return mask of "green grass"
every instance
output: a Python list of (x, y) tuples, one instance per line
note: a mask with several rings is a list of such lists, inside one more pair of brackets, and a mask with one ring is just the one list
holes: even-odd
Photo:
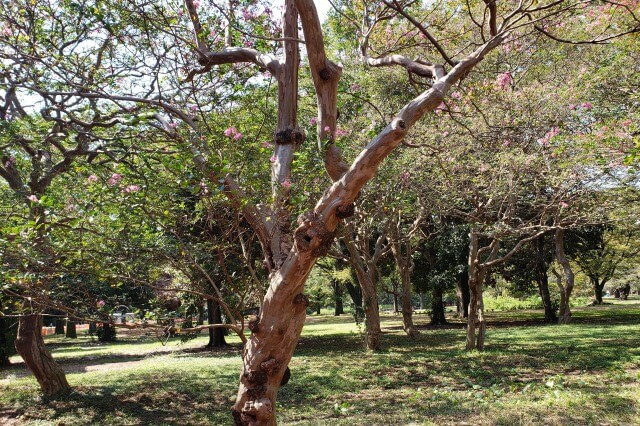
[[(575, 322), (564, 327), (539, 324), (540, 311), (491, 312), (488, 319), (499, 325), (488, 328), (486, 351), (464, 352), (464, 330), (459, 322), (440, 328), (428, 328), (428, 316), (416, 315), (416, 321), (423, 331), (415, 341), (408, 340), (401, 331), (401, 316), (383, 315), (384, 349), (376, 353), (363, 353), (361, 332), (350, 317), (310, 316), (291, 364), (292, 380), (280, 392), (277, 406), (280, 425), (327, 425), (448, 424), (527, 425), (640, 424), (640, 303), (636, 300), (619, 304), (574, 309)], [(91, 425), (230, 424), (229, 408), (235, 396), (240, 364), (238, 344), (224, 352), (194, 352), (207, 340), (203, 337), (182, 345), (173, 340), (164, 347), (152, 338), (131, 340), (122, 335), (120, 344), (99, 346), (87, 339), (71, 344), (58, 337), (51, 339), (54, 355), (66, 369), (76, 371), (67, 377), (76, 390), (71, 396), (53, 401), (41, 401), (34, 378), (20, 376), (23, 366), (0, 372), (0, 419), (18, 419), (15, 424), (38, 425)], [(127, 362), (110, 368), (109, 362)]]

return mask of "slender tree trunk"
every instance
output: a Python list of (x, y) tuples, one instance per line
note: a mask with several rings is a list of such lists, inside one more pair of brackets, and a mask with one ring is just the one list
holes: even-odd
[[(467, 322), (466, 350), (470, 350), (474, 349), (483, 350), (484, 342), (486, 327), (486, 321), (484, 315), (483, 292), (483, 282), (487, 272), (487, 268), (480, 265), (478, 249), (478, 237), (476, 233), (471, 230), (470, 238), (469, 271), (468, 270), (470, 299)], [(494, 249), (489, 259), (498, 251)]]
[(339, 316), (343, 314), (344, 313), (343, 298), (343, 291), (340, 285), (341, 284), (336, 281), (335, 280), (333, 284), (334, 288), (334, 304), (335, 302), (334, 316)]
[(414, 327), (412, 316), (413, 310), (411, 296), (411, 292), (410, 271), (408, 268), (401, 272), (402, 288), (402, 295), (401, 299), (402, 303), (403, 328), (405, 332), (410, 338), (414, 338), (419, 334), (418, 330)]
[(574, 275), (569, 262), (565, 255), (564, 246), (564, 229), (558, 228), (555, 234), (556, 258), (562, 268), (563, 274), (559, 274), (555, 272), (557, 279), (557, 284), (560, 291), (561, 300), (560, 301), (558, 324), (566, 324), (570, 322), (571, 317), (570, 304), (569, 305), (571, 293), (574, 285)]
[(400, 312), (400, 310), (397, 292), (397, 286), (394, 282), (393, 287), (392, 299), (393, 301), (393, 313), (396, 314)]
[(432, 291), (432, 312), (431, 325), (443, 325), (447, 324), (445, 313), (445, 308), (443, 298), (443, 290), (438, 288)]
[(367, 350), (375, 351), (380, 349), (380, 336), (381, 332), (380, 323), (378, 296), (376, 286), (374, 281), (370, 274), (364, 272), (359, 275), (359, 281), (362, 292), (365, 316), (365, 323), (366, 339), (365, 343)]
[(545, 323), (557, 323), (558, 319), (551, 301), (548, 283), (548, 275), (547, 273), (548, 265), (545, 261), (545, 254), (544, 236), (540, 236), (536, 241), (536, 279), (540, 296), (543, 304), (545, 315)]
[[(42, 316), (38, 314), (28, 314), (20, 318), (18, 328), (18, 334), (15, 343), (16, 349), (38, 382), (44, 395), (50, 397), (69, 393), (71, 389), (66, 379), (65, 374), (61, 367), (55, 362), (45, 345), (41, 334), (42, 324)], [(30, 308), (25, 301), (25, 308)]]
[(456, 303), (457, 311), (459, 318), (468, 318), (470, 298), (469, 282), (469, 278), (468, 271), (464, 271), (463, 273), (459, 274), (458, 279), (456, 285)]
[[(225, 338), (225, 332), (223, 328), (209, 328), (209, 341), (205, 348), (218, 348), (227, 346)], [(215, 299), (207, 299), (208, 324), (222, 324), (223, 321), (222, 314), (219, 304)]]
[(196, 324), (199, 326), (200, 326), (204, 324), (204, 305), (201, 300), (201, 302), (198, 304), (197, 305), (197, 320)]
[(412, 252), (410, 243), (405, 242), (404, 244), (399, 241), (400, 237), (400, 232), (397, 226), (391, 227), (394, 237), (390, 242), (393, 255), (401, 281), (401, 296), (403, 323), (403, 328), (406, 334), (411, 338), (415, 338), (419, 333), (413, 324), (412, 313), (413, 311), (411, 297), (411, 272), (413, 267), (413, 263), (411, 257)]
[(68, 338), (76, 339), (77, 335), (76, 322), (70, 319), (68, 319), (66, 323), (66, 330), (65, 337)]

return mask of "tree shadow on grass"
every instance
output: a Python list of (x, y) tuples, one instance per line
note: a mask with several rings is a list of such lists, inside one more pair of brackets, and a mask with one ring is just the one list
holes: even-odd
[(227, 372), (216, 370), (212, 380), (204, 379), (196, 374), (185, 375), (174, 372), (161, 371), (156, 374), (142, 374), (134, 380), (130, 381), (123, 380), (109, 384), (76, 386), (72, 394), (54, 399), (43, 399), (40, 404), (31, 404), (24, 408), (12, 408), (12, 414), (24, 421), (34, 421), (45, 420), (54, 424), (77, 425), (122, 425), (193, 424), (227, 424), (230, 420), (230, 397), (236, 389), (237, 374), (235, 370)]

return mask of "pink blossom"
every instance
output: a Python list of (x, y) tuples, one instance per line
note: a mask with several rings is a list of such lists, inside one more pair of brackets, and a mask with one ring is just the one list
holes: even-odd
[(511, 143), (511, 141), (509, 140), (505, 140), (504, 139), (503, 144), (505, 147), (509, 147)]
[(239, 132), (237, 133), (233, 136), (234, 141), (235, 140), (238, 140), (242, 138), (244, 136)]
[(351, 90), (355, 92), (355, 91), (359, 91), (361, 87), (360, 86), (359, 84), (355, 83), (351, 85)]
[(200, 4), (199, 0), (193, 0), (192, 5), (193, 3), (194, 8), (198, 9), (197, 8), (201, 5)]
[(39, 201), (36, 195), (34, 195), (32, 194), (28, 196), (27, 199), (32, 202), (36, 203), (40, 202)]
[(399, 175), (401, 182), (402, 186), (405, 188), (409, 188), (410, 186), (410, 172), (406, 171)]
[(271, 148), (273, 147), (273, 143), (272, 145), (269, 141), (263, 141), (261, 145), (264, 148)]
[(345, 136), (349, 133), (348, 132), (344, 130), (340, 129), (337, 129), (336, 132), (336, 136), (340, 137)]
[(331, 130), (330, 125), (329, 127), (328, 125), (324, 127), (324, 131), (327, 132), (331, 132)]
[(139, 191), (139, 186), (137, 185), (129, 185), (123, 189), (125, 193), (130, 193)]
[(498, 86), (502, 89), (506, 89), (507, 87), (508, 86), (512, 84), (513, 80), (511, 75), (508, 71), (498, 77), (497, 82)]
[(574, 104), (571, 104), (568, 106), (569, 110), (573, 110), (572, 111), (576, 109), (578, 107)]
[(120, 174), (116, 173), (115, 173), (109, 178), (108, 182), (107, 180), (108, 185), (113, 186), (115, 185), (122, 180), (122, 176)]
[(179, 125), (175, 122), (169, 122), (167, 125), (170, 129), (174, 129), (174, 131), (177, 127)]
[(100, 308), (104, 307), (106, 303), (105, 302), (104, 300), (101, 300), (97, 302), (97, 306)]
[(565, 209), (569, 207), (569, 204), (563, 201), (561, 201), (560, 204), (561, 208), (565, 208)]
[(271, 156), (269, 160), (270, 160), (271, 163), (275, 163), (277, 159), (275, 155)]
[(253, 18), (253, 16), (245, 6), (242, 10), (243, 19), (248, 20), (254, 19)]
[(582, 105), (583, 108), (588, 110), (592, 108), (592, 104), (589, 102), (584, 102)]
[(227, 128), (224, 132), (224, 135), (228, 137), (230, 137), (237, 133), (237, 131), (235, 127), (229, 127), (231, 128)]
[(291, 183), (287, 177), (281, 184), (285, 189), (289, 189), (291, 187)]
[(443, 102), (442, 102), (435, 108), (434, 113), (438, 115), (446, 108), (446, 104)]
[(312, 117), (309, 122), (311, 126), (312, 125), (316, 125), (317, 123), (317, 119), (314, 117)]
[(197, 105), (189, 105), (188, 110), (189, 108), (189, 110), (192, 114), (196, 112), (197, 110)]
[(543, 146), (547, 146), (550, 140), (554, 137), (559, 134), (559, 129), (558, 127), (554, 127), (549, 131), (547, 132), (543, 138), (538, 139), (538, 142)]
[(8, 37), (12, 35), (12, 31), (11, 28), (7, 27), (4, 27), (2, 30), (1, 35), (4, 36)]
[(88, 176), (87, 180), (90, 182), (96, 182), (98, 181), (98, 177), (96, 175), (92, 174), (93, 175)]
[(461, 96), (460, 92), (456, 92), (458, 91), (454, 92), (451, 95), (452, 98), (457, 100), (461, 99), (462, 96)]
[(630, 120), (626, 120), (622, 122), (622, 126), (627, 127), (631, 125), (632, 123), (632, 121)]

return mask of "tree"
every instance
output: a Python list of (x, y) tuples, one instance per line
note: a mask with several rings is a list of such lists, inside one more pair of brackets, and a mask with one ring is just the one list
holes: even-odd
[[(59, 70), (54, 90), (46, 91), (54, 97), (86, 100), (97, 104), (138, 106), (150, 114), (145, 124), (192, 149), (193, 160), (211, 187), (220, 187), (234, 209), (240, 210), (260, 241), (270, 284), (245, 349), (238, 396), (233, 413), (237, 424), (275, 424), (275, 398), (303, 326), (308, 299), (304, 294), (304, 284), (316, 260), (328, 252), (338, 223), (354, 211), (353, 204), (364, 185), (373, 177), (382, 161), (399, 145), (422, 116), (438, 107), (450, 90), (512, 33), (521, 33), (530, 28), (557, 39), (566, 36), (582, 36), (584, 25), (570, 26), (558, 36), (546, 26), (559, 22), (578, 23), (583, 9), (562, 3), (504, 5), (488, 2), (465, 6), (456, 4), (350, 3), (337, 5), (346, 27), (360, 30), (359, 48), (365, 65), (402, 67), (427, 84), (376, 133), (348, 167), (336, 145), (337, 119), (337, 87), (343, 68), (328, 59), (318, 16), (312, 0), (286, 0), (282, 22), (282, 60), (250, 47), (231, 47), (258, 35), (257, 47), (265, 47), (274, 34), (263, 5), (256, 3), (244, 7), (242, 20), (236, 19), (233, 8), (201, 8), (198, 1), (186, 0), (186, 14), (179, 3), (150, 4), (133, 1), (90, 7), (75, 3), (65, 6), (63, 17), (83, 31), (69, 39), (68, 33), (41, 36), (39, 42), (60, 43), (34, 53), (55, 49), (58, 55), (32, 55), (31, 42), (14, 49), (42, 68)], [(196, 122), (184, 102), (195, 88), (211, 87), (209, 76), (234, 64), (254, 64), (272, 74), (278, 83), (278, 115), (275, 129), (270, 202), (254, 203), (241, 187), (252, 189), (252, 180), (242, 173), (242, 166), (230, 171), (229, 151), (212, 149), (211, 142), (220, 140), (202, 132), (212, 128)], [(332, 182), (314, 206), (302, 214), (303, 208), (292, 209), (290, 194), (298, 189), (292, 169), (294, 154), (305, 138), (298, 124), (298, 89), (299, 47), (298, 17), (302, 25), (308, 63), (318, 103), (317, 140)], [(431, 62), (410, 60), (394, 47), (380, 49), (381, 55), (374, 58), (376, 43), (386, 41), (381, 25), (394, 18), (413, 30), (424, 53), (436, 55)], [(46, 34), (46, 19), (34, 19), (40, 10), (30, 3), (13, 2), (3, 6), (9, 39), (31, 31), (32, 27)], [(637, 31), (637, 19), (618, 12), (620, 5), (607, 3), (603, 12), (611, 16), (623, 33)], [(107, 69), (106, 74), (77, 71), (62, 59), (85, 57)], [(135, 75), (152, 75), (149, 82), (127, 86), (115, 84), (123, 68)], [(431, 32), (420, 22), (432, 12), (439, 19)], [(236, 127), (228, 127), (228, 136), (236, 141), (243, 137)], [(95, 38), (89, 43), (75, 43), (75, 39), (86, 41), (85, 32)], [(96, 47), (91, 53), (64, 50)], [(40, 75), (30, 79), (39, 91)], [(13, 54), (2, 58), (9, 64), (15, 62)], [(224, 38), (216, 37), (222, 26), (225, 22)], [(609, 22), (598, 25), (608, 31)], [(473, 16), (488, 17), (479, 21)], [(297, 226), (291, 226), (297, 215)]]
[(595, 304), (603, 304), (603, 290), (605, 286), (614, 276), (619, 265), (623, 262), (632, 258), (638, 254), (640, 250), (637, 237), (637, 230), (630, 228), (626, 229), (622, 228), (623, 224), (616, 225), (612, 224), (596, 224), (576, 229), (566, 235), (566, 253), (578, 266), (583, 273), (588, 276), (594, 291)]

